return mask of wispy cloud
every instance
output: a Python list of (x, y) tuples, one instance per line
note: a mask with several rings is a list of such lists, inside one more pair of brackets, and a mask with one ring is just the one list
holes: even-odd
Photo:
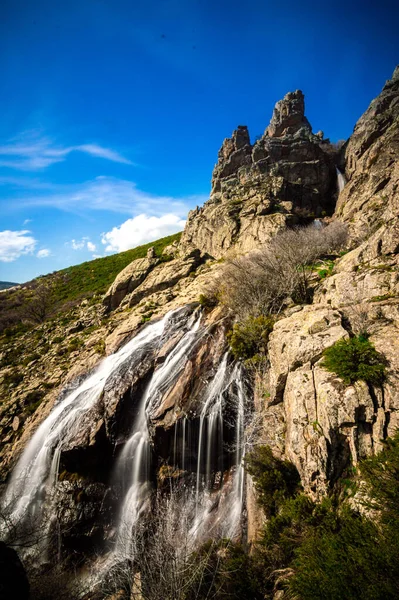
[(96, 144), (84, 144), (65, 146), (56, 145), (50, 138), (42, 136), (39, 132), (32, 132), (25, 132), (14, 138), (6, 144), (0, 146), (0, 166), (11, 168), (24, 171), (33, 171), (45, 169), (53, 164), (64, 161), (72, 152), (79, 152), (87, 154), (94, 157), (101, 158), (115, 162), (130, 165), (135, 164), (116, 151)]
[(29, 230), (12, 231), (8, 230), (0, 231), (0, 261), (5, 262), (11, 262), (26, 254), (31, 254), (34, 252), (37, 241), (31, 234)]
[(79, 240), (72, 239), (71, 242), (67, 242), (66, 245), (71, 247), (73, 250), (77, 251), (81, 250), (86, 249), (90, 252), (95, 252), (96, 250), (96, 245), (90, 241), (90, 239), (87, 235)]
[(62, 210), (81, 214), (85, 211), (100, 210), (132, 215), (143, 213), (158, 216), (168, 213), (176, 214), (181, 217), (185, 217), (190, 209), (197, 204), (201, 206), (207, 197), (203, 195), (196, 195), (179, 198), (168, 196), (160, 196), (142, 191), (131, 181), (101, 176), (81, 184), (67, 185), (54, 185), (48, 190), (43, 189), (42, 193), (29, 194), (29, 179), (26, 183), (26, 190), (21, 191), (21, 195), (13, 198), (11, 209), (22, 207), (29, 207), (38, 206), (56, 208)]
[(51, 255), (51, 251), (48, 249), (45, 248), (40, 250), (36, 253), (37, 258), (41, 259), (49, 257)]

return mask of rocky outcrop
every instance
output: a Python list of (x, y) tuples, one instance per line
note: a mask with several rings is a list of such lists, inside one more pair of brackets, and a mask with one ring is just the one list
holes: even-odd
[(297, 91), (289, 93), (275, 105), (272, 118), (270, 123), (266, 130), (265, 134), (270, 137), (280, 137), (288, 135), (303, 135), (309, 137), (312, 133), (312, 129), (310, 124), (304, 114), (305, 107), (303, 91), (297, 90)]
[(372, 103), (356, 124), (353, 133), (344, 149), (345, 173), (348, 181), (338, 200), (336, 214), (338, 218), (348, 223), (354, 240), (362, 241), (382, 225), (388, 226), (391, 222), (397, 220), (399, 211), (398, 189), (399, 183), (399, 70), (397, 66), (391, 80), (387, 81), (381, 93)]
[(115, 280), (110, 287), (103, 299), (103, 303), (107, 310), (113, 310), (119, 306), (123, 299), (140, 285), (159, 261), (154, 254), (152, 247), (147, 252), (147, 257), (142, 259), (137, 259), (133, 261), (119, 273)]
[(304, 96), (300, 90), (286, 95), (284, 99), (277, 103), (270, 123), (261, 139), (251, 146), (247, 128), (240, 125), (231, 138), (224, 140), (212, 178), (212, 188), (210, 200), (202, 207), (190, 212), (180, 246), (184, 252), (192, 248), (197, 248), (215, 258), (221, 258), (233, 245), (237, 252), (246, 252), (266, 243), (275, 233), (287, 225), (303, 222), (308, 217), (332, 213), (336, 182), (334, 159), (330, 152), (326, 151), (328, 143), (322, 141), (322, 136), (312, 134), (311, 127), (304, 113)]

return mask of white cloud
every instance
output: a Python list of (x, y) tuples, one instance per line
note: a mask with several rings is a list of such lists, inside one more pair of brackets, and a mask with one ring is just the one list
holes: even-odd
[(0, 166), (12, 168), (20, 170), (33, 171), (43, 169), (55, 163), (64, 161), (68, 155), (74, 152), (81, 152), (96, 157), (124, 164), (133, 165), (133, 163), (114, 150), (103, 147), (97, 144), (84, 144), (68, 146), (56, 146), (52, 140), (42, 136), (40, 132), (32, 131), (34, 132), (24, 132), (6, 144), (0, 146)]
[(93, 252), (95, 252), (96, 248), (96, 245), (93, 243), (89, 241), (87, 243), (87, 247), (88, 251)]
[(41, 259), (42, 258), (47, 258), (51, 254), (50, 250), (45, 248), (38, 251), (36, 256)]
[(32, 219), (26, 219), (23, 221), (23, 225), (27, 225), (28, 223), (32, 222)]
[(83, 237), (80, 241), (78, 241), (74, 239), (71, 240), (70, 244), (73, 250), (82, 250), (85, 246), (88, 239), (87, 237)]
[(100, 254), (93, 254), (92, 257), (94, 259), (101, 258), (104, 257)]
[(175, 214), (170, 213), (159, 217), (142, 214), (127, 220), (118, 227), (115, 227), (110, 231), (102, 235), (102, 242), (106, 247), (106, 252), (111, 252), (115, 251), (120, 252), (180, 231), (185, 226), (185, 221)]
[(0, 231), (0, 261), (5, 262), (11, 262), (17, 259), (22, 255), (28, 254), (32, 254), (38, 241), (29, 234), (32, 233), (28, 230), (14, 231), (6, 230), (4, 231)]

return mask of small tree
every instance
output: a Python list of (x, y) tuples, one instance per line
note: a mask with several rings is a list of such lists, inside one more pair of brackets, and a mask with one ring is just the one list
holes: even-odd
[(55, 281), (45, 281), (33, 290), (30, 298), (25, 301), (20, 310), (20, 313), (23, 318), (38, 324), (42, 323), (54, 313), (56, 300), (55, 293)]

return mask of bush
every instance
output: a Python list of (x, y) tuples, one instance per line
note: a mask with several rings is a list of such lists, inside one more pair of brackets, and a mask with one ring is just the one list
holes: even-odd
[(379, 385), (383, 382), (386, 376), (386, 361), (382, 354), (377, 351), (367, 337), (362, 336), (359, 336), (349, 339), (340, 340), (324, 351), (324, 359), (322, 366), (329, 371), (338, 375), (347, 385), (359, 380), (363, 380), (370, 384)]
[(25, 409), (28, 414), (33, 414), (38, 407), (41, 403), (44, 397), (45, 393), (43, 390), (35, 390), (30, 392), (25, 396), (24, 401)]
[(341, 223), (335, 222), (324, 228), (318, 228), (311, 226), (281, 231), (269, 243), (265, 248), (229, 261), (224, 269), (224, 278), (219, 295), (221, 299), (241, 320), (251, 314), (256, 316), (277, 313), (282, 309), (288, 298), (297, 303), (305, 303), (311, 299), (309, 283), (312, 276), (312, 269), (308, 267), (314, 264), (317, 259), (334, 251), (339, 251), (346, 242), (347, 236), (347, 227)]
[[(294, 574), (289, 583), (291, 594), (304, 600), (335, 600), (339, 598), (343, 600), (383, 600), (398, 598), (398, 572), (393, 569), (382, 539), (375, 524), (347, 508), (340, 511), (332, 522), (325, 521), (318, 527), (312, 528), (306, 535), (298, 548), (293, 562)], [(399, 566), (396, 558), (396, 568)]]
[(12, 385), (17, 385), (23, 381), (23, 374), (16, 369), (13, 369), (13, 370), (7, 373), (3, 376), (3, 384), (7, 386)]
[(265, 354), (270, 332), (273, 330), (274, 320), (270, 317), (260, 315), (259, 317), (249, 316), (241, 322), (235, 323), (232, 330), (226, 335), (232, 352), (236, 359), (250, 359), (256, 355)]
[(276, 514), (280, 506), (285, 499), (292, 497), (297, 490), (300, 482), (299, 475), (294, 465), (287, 461), (279, 459), (274, 456), (270, 447), (266, 446), (259, 446), (245, 457), (245, 467), (251, 476), (252, 475), (255, 481), (255, 486), (259, 496), (259, 501), (267, 516), (272, 516)]

